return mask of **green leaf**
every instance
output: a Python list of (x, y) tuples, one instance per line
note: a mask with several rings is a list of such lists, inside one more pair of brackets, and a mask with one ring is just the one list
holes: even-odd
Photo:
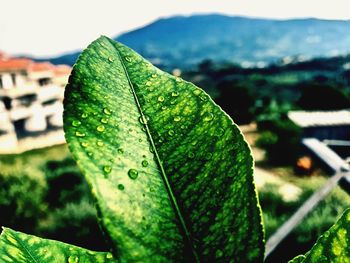
[(339, 263), (343, 263), (350, 262), (350, 209), (347, 209), (336, 223), (318, 239), (316, 243), (312, 248), (305, 256), (305, 259), (301, 262), (306, 263), (326, 263), (330, 262)]
[(302, 263), (305, 258), (305, 256), (303, 255), (299, 255), (297, 256), (291, 260), (287, 262), (290, 263)]
[(85, 249), (57, 241), (45, 239), (42, 239), (38, 237), (14, 231), (8, 228), (4, 228), (0, 237), (0, 263), (31, 263), (42, 262), (59, 263), (63, 262), (74, 263), (99, 263), (116, 262), (113, 258), (112, 254), (108, 252), (96, 252)]
[(237, 126), (211, 99), (206, 93), (192, 84), (159, 70), (131, 49), (104, 36), (95, 41), (83, 52), (73, 69), (65, 95), (64, 128), (70, 149), (87, 179), (96, 198), (102, 226), (112, 242), (115, 255), (123, 262), (196, 262), (221, 262), (229, 259), (235, 262), (262, 261), (264, 247), (261, 214), (253, 181), (253, 160), (249, 148)]

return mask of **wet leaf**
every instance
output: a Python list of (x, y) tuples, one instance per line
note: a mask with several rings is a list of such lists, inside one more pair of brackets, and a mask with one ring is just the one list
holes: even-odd
[(102, 36), (95, 41), (83, 52), (73, 69), (65, 94), (64, 128), (70, 149), (86, 177), (96, 199), (102, 226), (112, 242), (114, 253), (122, 262), (228, 262), (260, 262), (263, 257), (263, 235), (260, 210), (253, 180), (253, 162), (250, 150), (237, 126), (211, 99), (204, 91), (190, 83), (161, 71), (126, 46)]
[(305, 256), (305, 260), (301, 261), (296, 262), (311, 263), (345, 263), (350, 262), (350, 208), (343, 213), (343, 214), (337, 222), (317, 240), (316, 244), (312, 248)]
[(64, 262), (73, 263), (100, 263), (117, 262), (113, 258), (112, 252), (96, 252), (85, 249), (57, 241), (45, 239), (42, 239), (38, 237), (14, 231), (8, 228), (4, 228), (0, 237), (0, 263), (32, 263), (41, 262), (60, 263)]

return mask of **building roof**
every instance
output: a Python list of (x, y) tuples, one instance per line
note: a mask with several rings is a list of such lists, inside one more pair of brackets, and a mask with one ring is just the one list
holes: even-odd
[(55, 76), (69, 75), (72, 68), (66, 65), (54, 65), (49, 62), (36, 62), (30, 59), (26, 58), (1, 57), (0, 55), (0, 72), (13, 71), (18, 71), (37, 72), (50, 71), (54, 72)]
[(4, 59), (0, 59), (0, 71), (17, 70), (25, 70), (29, 68), (32, 63), (34, 63), (32, 60), (24, 58), (8, 58)]
[(337, 126), (350, 125), (350, 109), (343, 109), (345, 110), (331, 111), (292, 111), (288, 112), (288, 117), (297, 125), (303, 128), (309, 127), (332, 126)]

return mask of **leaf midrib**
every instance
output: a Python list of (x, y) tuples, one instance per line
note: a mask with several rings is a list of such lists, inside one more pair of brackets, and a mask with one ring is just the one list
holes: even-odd
[[(179, 220), (187, 242), (192, 252), (193, 256), (197, 263), (200, 263), (199, 257), (195, 249), (193, 244), (193, 240), (181, 212), (174, 194), (172, 190), (168, 179), (161, 161), (156, 147), (152, 136), (146, 121), (143, 125), (145, 125), (146, 133), (150, 141), (153, 152), (156, 157), (156, 160), (161, 172), (161, 175), (164, 183), (172, 205)], [(140, 104), (136, 93), (123, 60), (121, 55), (119, 51), (107, 38), (108, 42), (112, 45), (116, 52), (122, 65), (125, 74), (130, 87), (137, 107), (139, 112), (142, 119), (147, 119), (142, 109)]]

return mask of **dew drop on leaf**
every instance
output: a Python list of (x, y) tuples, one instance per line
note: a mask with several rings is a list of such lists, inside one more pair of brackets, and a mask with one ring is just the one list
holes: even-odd
[(103, 141), (97, 141), (96, 144), (101, 147), (102, 146), (104, 145)]
[[(108, 259), (112, 259), (113, 257), (112, 253), (108, 252), (106, 255), (107, 260)], [(124, 186), (122, 185), (120, 186), (123, 186), (123, 189), (120, 190), (123, 190), (124, 188)], [(118, 186), (119, 188), (119, 185)]]
[(148, 117), (147, 117), (144, 115), (143, 115), (139, 117), (139, 121), (140, 123), (145, 125), (146, 124), (148, 123)]
[(148, 165), (148, 161), (147, 160), (143, 160), (142, 162), (142, 166), (145, 167), (149, 166)]
[(107, 108), (104, 108), (103, 110), (104, 114), (109, 115), (111, 115), (111, 110)]
[(193, 92), (194, 94), (198, 96), (198, 95), (202, 94), (201, 93), (200, 89), (195, 89)]
[(151, 76), (152, 78), (156, 78), (157, 76), (157, 74), (152, 74)]
[(123, 184), (118, 184), (117, 188), (120, 190), (124, 190), (125, 188)]
[(81, 118), (86, 119), (88, 116), (88, 114), (86, 113), (82, 113), (81, 116)]
[(124, 152), (125, 151), (121, 148), (120, 147), (117, 151), (119, 152), (117, 153), (123, 154)]
[(181, 117), (179, 116), (175, 116), (174, 119), (175, 122), (179, 122), (181, 119)]
[(135, 180), (138, 176), (138, 171), (135, 169), (130, 169), (128, 172), (128, 174), (129, 178)]
[(189, 158), (193, 159), (195, 156), (196, 155), (192, 152), (189, 152), (188, 155)]
[(77, 127), (81, 125), (81, 122), (78, 120), (73, 120), (72, 122), (72, 126)]
[(99, 132), (104, 132), (105, 131), (105, 127), (102, 125), (100, 125), (96, 127), (96, 130)]
[(101, 123), (105, 123), (104, 124), (108, 123), (108, 119), (106, 118), (101, 118)]
[(112, 57), (108, 57), (108, 61), (111, 62), (113, 62), (114, 61)]
[(168, 132), (169, 136), (174, 136), (175, 132), (173, 130), (169, 130)]
[(110, 166), (104, 166), (103, 169), (104, 172), (107, 173), (111, 173), (112, 169), (112, 167)]
[(206, 122), (211, 121), (212, 121), (214, 117), (215, 116), (211, 113), (209, 113), (204, 117), (204, 121), (208, 121)]
[(82, 142), (81, 145), (82, 147), (86, 148), (88, 145), (88, 143), (86, 142)]
[(163, 102), (164, 101), (164, 97), (163, 96), (159, 96), (158, 99), (159, 102)]
[(176, 97), (180, 94), (177, 92), (172, 92), (171, 95), (172, 97)]
[(79, 262), (79, 258), (76, 256), (69, 256), (68, 259), (68, 263), (78, 263)]
[(77, 137), (84, 137), (87, 135), (85, 133), (78, 131), (76, 131), (75, 134)]
[(133, 60), (129, 57), (125, 57), (125, 59), (127, 62), (131, 62)]

